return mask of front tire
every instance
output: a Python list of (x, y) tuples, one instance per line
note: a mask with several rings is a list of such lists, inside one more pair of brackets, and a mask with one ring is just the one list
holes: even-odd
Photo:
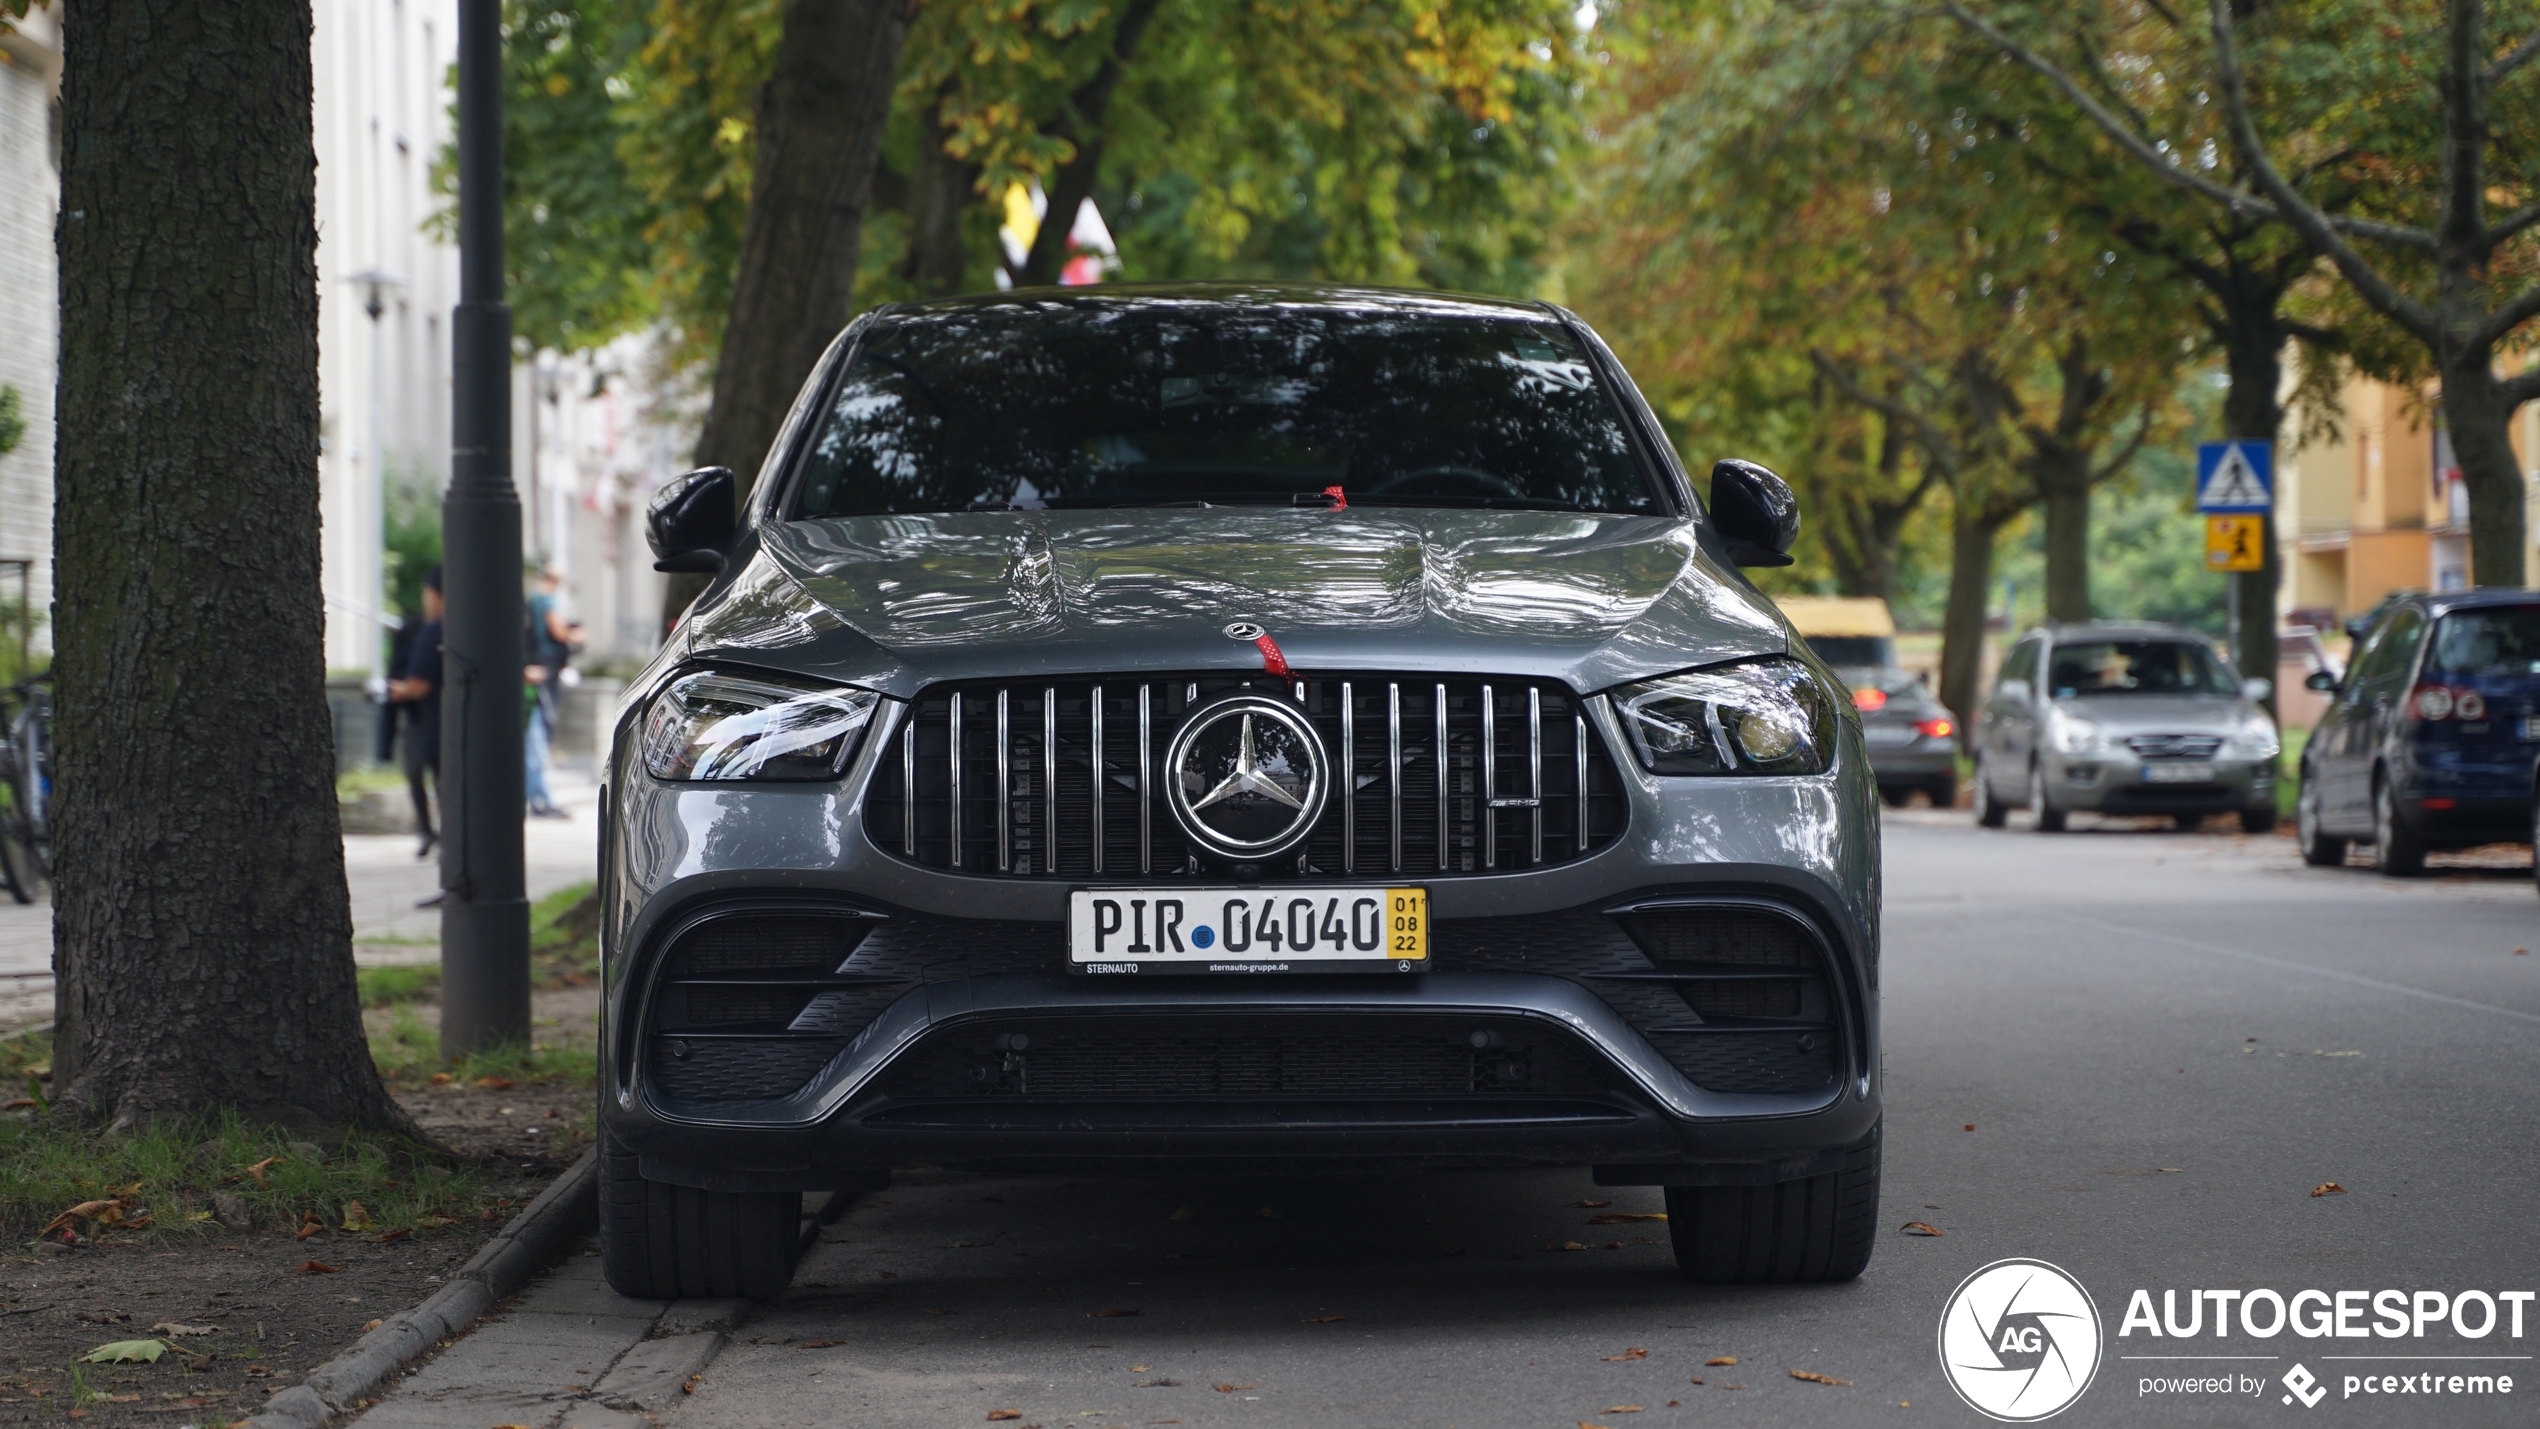
[(1971, 801), (1977, 821), (1982, 828), (1997, 829), (2004, 827), (2007, 819), (2007, 808), (1999, 802), (1993, 791), (1989, 772), (1985, 762), (1980, 757), (1975, 765), (1972, 783)]
[(2029, 787), (2029, 806), (2037, 832), (2055, 833), (2064, 831), (2067, 825), (2067, 812), (2053, 808), (2049, 800), (2041, 763), (2033, 763), (2030, 770)]
[(2426, 865), (2427, 850), (2422, 838), (2406, 827), (2399, 817), (2396, 798), (2386, 778), (2376, 781), (2374, 797), (2375, 823), (2375, 867), (2387, 877), (2412, 877), (2422, 874)]
[(1672, 1245), (1683, 1276), (1700, 1284), (1828, 1283), (1854, 1280), (1868, 1264), (1875, 1244), (1881, 1151), (1879, 1134), (1875, 1133), (1848, 1151), (1840, 1171), (1773, 1184), (1723, 1187), (1670, 1186), (1665, 1191)]
[(2318, 867), (2339, 867), (2344, 865), (2349, 844), (2349, 839), (2325, 833), (2321, 827), (2320, 798), (2315, 771), (2306, 768), (2302, 773), (2296, 804), (2296, 837), (2305, 863)]
[(660, 1300), (703, 1297), (765, 1300), (780, 1294), (790, 1284), (800, 1240), (801, 1194), (712, 1192), (650, 1180), (639, 1174), (638, 1159), (603, 1132), (600, 1159), (599, 1209), (603, 1272), (611, 1288), (630, 1298)]

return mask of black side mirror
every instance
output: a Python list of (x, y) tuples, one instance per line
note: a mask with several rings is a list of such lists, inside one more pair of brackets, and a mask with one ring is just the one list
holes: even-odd
[(663, 486), (650, 501), (646, 519), (648, 542), (657, 559), (653, 568), (662, 572), (719, 573), (726, 565), (723, 550), (736, 532), (737, 484), (732, 470), (722, 467), (706, 467), (688, 473)]
[(1798, 502), (1786, 482), (1763, 466), (1742, 460), (1723, 459), (1713, 467), (1710, 511), (1732, 562), (1740, 567), (1774, 567), (1793, 564), (1788, 552), (1800, 529)]
[(2304, 684), (2305, 688), (2312, 691), (2327, 693), (2334, 693), (2338, 686), (2338, 678), (2327, 670), (2315, 670), (2305, 677)]

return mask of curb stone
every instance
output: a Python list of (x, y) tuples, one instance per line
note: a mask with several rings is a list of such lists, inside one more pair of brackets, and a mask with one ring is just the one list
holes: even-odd
[(587, 1151), (506, 1225), (439, 1290), (415, 1306), (389, 1317), (341, 1354), (308, 1374), (302, 1383), (275, 1393), (260, 1412), (242, 1422), (238, 1429), (316, 1429), (352, 1407), (386, 1379), (448, 1338), (461, 1334), (498, 1301), (512, 1294), (597, 1223), (597, 1148)]

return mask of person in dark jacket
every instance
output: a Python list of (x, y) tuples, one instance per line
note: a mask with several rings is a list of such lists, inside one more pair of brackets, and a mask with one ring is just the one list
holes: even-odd
[(388, 693), (392, 705), (404, 711), (402, 765), (407, 778), (421, 840), (417, 858), (429, 857), (437, 843), (430, 796), (437, 787), (440, 744), (440, 688), (443, 678), (443, 605), (441, 568), (437, 564), (423, 577), (423, 623), (392, 673)]

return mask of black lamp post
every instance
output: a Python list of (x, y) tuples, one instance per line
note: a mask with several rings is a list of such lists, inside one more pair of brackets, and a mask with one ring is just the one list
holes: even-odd
[(511, 321), (504, 295), (501, 0), (460, 0), (458, 38), (459, 220), (462, 295), (453, 316), (454, 447), (444, 507), (444, 683), (442, 689), (442, 1052), (449, 1057), (529, 1040), (528, 915), (524, 872), (523, 625), (521, 510), (510, 472)]

